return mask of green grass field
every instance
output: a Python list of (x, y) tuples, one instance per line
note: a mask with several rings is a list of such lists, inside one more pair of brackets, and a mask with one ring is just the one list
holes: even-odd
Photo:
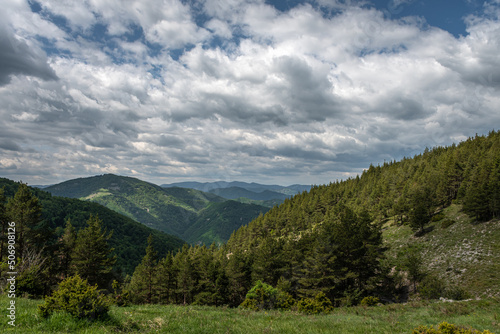
[(0, 332), (5, 333), (178, 333), (186, 334), (215, 333), (340, 333), (411, 333), (412, 329), (420, 325), (435, 325), (444, 321), (458, 325), (471, 327), (480, 330), (488, 329), (494, 333), (500, 333), (500, 301), (493, 299), (449, 303), (445, 302), (424, 302), (367, 307), (336, 308), (332, 314), (308, 316), (292, 312), (256, 312), (238, 309), (193, 306), (149, 305), (111, 308), (109, 319), (95, 322), (76, 320), (64, 313), (56, 313), (47, 319), (42, 319), (37, 313), (37, 305), (43, 301), (16, 298), (16, 328), (9, 325), (7, 315), (8, 298), (3, 294), (0, 298), (1, 308), (3, 313)]

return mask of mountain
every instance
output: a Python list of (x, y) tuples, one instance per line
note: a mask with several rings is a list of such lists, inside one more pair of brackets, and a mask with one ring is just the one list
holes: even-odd
[[(231, 236), (224, 251), (228, 254), (237, 254), (239, 261), (252, 268), (247, 274), (255, 280), (260, 279), (272, 285), (285, 284), (293, 295), (312, 295), (320, 290), (337, 299), (355, 297), (351, 293), (359, 288), (391, 300), (407, 298), (409, 290), (419, 287), (421, 293), (447, 295), (454, 299), (465, 296), (480, 297), (500, 296), (500, 137), (500, 132), (492, 132), (487, 136), (477, 136), (457, 145), (427, 149), (422, 154), (377, 166), (372, 165), (358, 177), (314, 187), (309, 192), (299, 194), (239, 229)], [(369, 270), (378, 267), (373, 273), (388, 273), (378, 284), (384, 290), (371, 285), (376, 276), (359, 281), (365, 273), (360, 265), (365, 257), (377, 253), (384, 256), (375, 262), (363, 264)], [(358, 233), (367, 233), (367, 226), (361, 225), (368, 220), (372, 222), (373, 235), (366, 234), (366, 242), (360, 243)], [(358, 253), (377, 238), (377, 232), (382, 236), (382, 244), (374, 243), (362, 253)], [(409, 268), (413, 268), (414, 276), (409, 276)], [(356, 251), (361, 257), (352, 257)], [(335, 271), (340, 260), (341, 266)], [(321, 263), (331, 263), (326, 267)]]
[(231, 199), (246, 198), (253, 200), (260, 200), (264, 201), (276, 199), (283, 201), (290, 196), (284, 194), (269, 190), (265, 190), (261, 192), (256, 192), (248, 190), (244, 188), (238, 187), (228, 187), (226, 188), (219, 188), (210, 190), (209, 192), (227, 199)]
[(242, 210), (242, 203), (230, 200), (220, 203), (210, 203), (207, 207), (200, 211), (196, 220), (184, 234), (190, 237), (185, 240), (191, 243), (203, 243), (208, 245), (215, 241), (218, 244), (222, 244), (228, 240), (233, 232), (242, 226), (248, 223), (261, 214), (265, 213), (262, 206), (253, 204), (244, 205), (245, 210)]
[[(86, 227), (86, 222), (91, 215), (97, 215), (103, 222), (103, 227), (109, 231), (113, 231), (109, 244), (114, 248), (114, 252), (117, 256), (116, 269), (126, 274), (132, 274), (144, 255), (148, 236), (152, 235), (154, 239), (154, 245), (160, 256), (164, 256), (167, 253), (179, 249), (185, 242), (179, 238), (145, 226), (127, 217), (96, 203), (75, 199), (53, 196), (47, 192), (30, 186), (30, 191), (38, 198), (42, 207), (42, 220), (47, 227), (54, 231), (56, 237), (60, 237), (67, 220), (69, 219), (76, 230)], [(13, 181), (0, 177), (0, 188), (4, 188), (6, 197), (13, 197), (19, 185)]]
[[(135, 178), (108, 174), (71, 180), (43, 189), (55, 195), (86, 200), (101, 204), (115, 211), (131, 218), (147, 226), (179, 237), (189, 242), (200, 242), (191, 236), (188, 232), (193, 224), (198, 221), (200, 212), (211, 204), (227, 202), (225, 198), (193, 189), (174, 187), (164, 188)], [(252, 219), (258, 216), (260, 212), (264, 213), (269, 209), (260, 205), (258, 212), (248, 216), (247, 211), (254, 212), (256, 208), (250, 204), (238, 203), (230, 206), (237, 206), (236, 210), (242, 213), (242, 217), (249, 217), (238, 221), (237, 227), (246, 224)], [(226, 240), (228, 236), (213, 235), (213, 240), (203, 239), (208, 242)], [(203, 229), (203, 224), (198, 223), (196, 229)], [(206, 226), (207, 230), (199, 235), (203, 234), (209, 230), (213, 231), (212, 227)]]
[(177, 187), (194, 189), (215, 194), (227, 199), (236, 199), (240, 202), (242, 198), (250, 199), (256, 201), (263, 201), (278, 200), (277, 202), (281, 203), (285, 199), (302, 192), (310, 190), (311, 186), (303, 185), (279, 186), (281, 185), (267, 185), (256, 183), (250, 183), (235, 181), (231, 182), (221, 181), (204, 183), (196, 182), (184, 182), (160, 185), (165, 188)]

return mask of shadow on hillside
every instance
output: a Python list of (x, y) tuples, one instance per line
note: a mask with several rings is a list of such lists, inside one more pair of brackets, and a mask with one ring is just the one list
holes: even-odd
[(415, 232), (414, 236), (417, 237), (421, 237), (428, 233), (432, 232), (433, 231), (435, 227), (433, 226), (429, 226), (425, 228), (416, 232)]

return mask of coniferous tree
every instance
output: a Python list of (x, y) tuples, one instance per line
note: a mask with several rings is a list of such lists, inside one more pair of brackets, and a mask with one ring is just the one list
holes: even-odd
[(141, 262), (136, 268), (130, 282), (130, 292), (133, 299), (137, 302), (150, 304), (157, 299), (155, 297), (156, 294), (158, 277), (157, 276), (158, 267), (157, 266), (158, 263), (156, 258), (157, 254), (153, 246), (153, 240), (151, 234), (148, 238), (148, 244), (146, 249), (146, 253)]
[(178, 271), (174, 264), (173, 257), (172, 253), (168, 253), (164, 258), (159, 261), (157, 268), (157, 274), (159, 279), (157, 289), (158, 287), (158, 302), (163, 304), (172, 303), (176, 303), (177, 279)]
[(45, 241), (39, 239), (35, 228), (40, 222), (42, 208), (37, 197), (33, 195), (26, 184), (20, 183), (17, 191), (13, 197), (9, 199), (6, 207), (9, 220), (15, 222), (16, 234), (17, 254), (22, 257), (27, 245), (37, 250), (41, 249), (43, 246), (42, 242)]
[(192, 297), (193, 291), (195, 287), (195, 274), (191, 257), (190, 256), (190, 248), (186, 243), (182, 248), (180, 252), (178, 252), (174, 258), (174, 264), (177, 268), (178, 272), (177, 279), (177, 284), (178, 292), (182, 298), (182, 302), (184, 305), (192, 302)]
[(71, 270), (73, 274), (78, 274), (84, 279), (88, 280), (89, 284), (93, 285), (97, 284), (101, 288), (106, 288), (111, 279), (111, 275), (113, 266), (116, 261), (116, 256), (111, 255), (113, 249), (108, 246), (108, 241), (111, 237), (111, 233), (106, 236), (107, 232), (102, 230), (100, 219), (96, 216), (91, 215), (87, 223), (87, 227), (78, 232), (75, 247), (71, 255)]
[(76, 244), (77, 235), (75, 229), (71, 223), (72, 222), (68, 219), (62, 236), (60, 240), (59, 255), (60, 269), (60, 273), (63, 279), (67, 278), (70, 272), (71, 256)]

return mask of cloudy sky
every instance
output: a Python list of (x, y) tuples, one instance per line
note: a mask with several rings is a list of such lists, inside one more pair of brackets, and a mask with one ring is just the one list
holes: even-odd
[(0, 176), (35, 184), (52, 184), (73, 178), (108, 173), (132, 176), (158, 184), (189, 180), (203, 181), (234, 180), (281, 184), (322, 184), (356, 175), (369, 166), (420, 153), (427, 147), (456, 143), (476, 134), (485, 134), (500, 127), (500, 0), (359, 0), (45, 0), (41, 1), (0, 0)]

